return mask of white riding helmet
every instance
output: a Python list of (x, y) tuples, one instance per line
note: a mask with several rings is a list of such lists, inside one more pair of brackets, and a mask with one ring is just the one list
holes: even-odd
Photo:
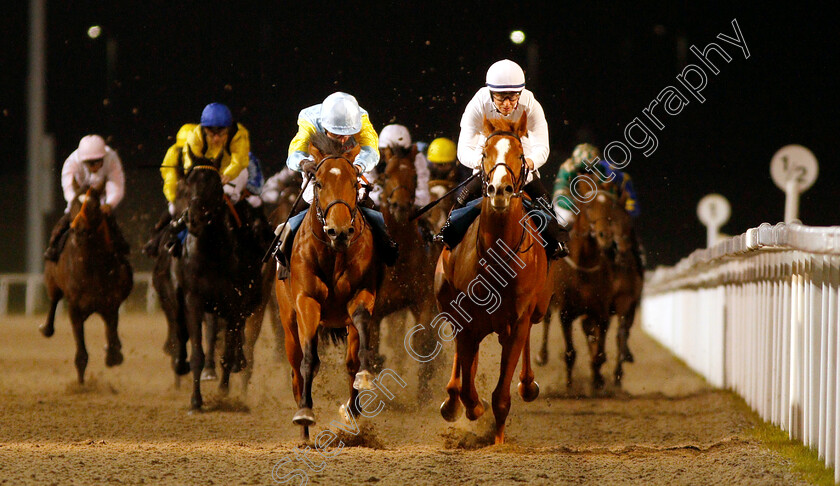
[(90, 160), (100, 159), (106, 156), (106, 145), (104, 139), (98, 135), (87, 135), (81, 139), (78, 149), (78, 156), (80, 161), (84, 162)]
[(507, 59), (495, 62), (488, 70), (486, 76), (486, 85), (492, 92), (500, 92), (521, 91), (525, 86), (525, 76), (521, 67), (516, 63)]
[(384, 148), (394, 146), (398, 146), (407, 149), (411, 147), (412, 140), (409, 131), (405, 126), (397, 124), (392, 124), (384, 127), (379, 136), (379, 147)]
[(322, 125), (325, 130), (338, 135), (353, 135), (361, 131), (362, 125), (362, 117), (361, 110), (354, 96), (339, 91), (328, 96), (321, 105), (321, 111), (320, 116)]

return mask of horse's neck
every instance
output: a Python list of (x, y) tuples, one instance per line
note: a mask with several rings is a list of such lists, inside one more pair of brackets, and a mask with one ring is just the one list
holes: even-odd
[(588, 230), (589, 224), (585, 219), (579, 219), (575, 226), (569, 245), (569, 257), (578, 264), (586, 264), (595, 262), (601, 257), (601, 251), (595, 239), (590, 235)]
[(478, 228), (480, 245), (484, 251), (496, 245), (497, 240), (503, 241), (510, 248), (516, 251), (522, 242), (523, 238), (527, 238), (526, 229), (520, 222), (524, 215), (524, 211), (521, 198), (512, 198), (508, 210), (504, 212), (496, 212), (490, 207), (490, 198), (484, 198), (482, 202)]

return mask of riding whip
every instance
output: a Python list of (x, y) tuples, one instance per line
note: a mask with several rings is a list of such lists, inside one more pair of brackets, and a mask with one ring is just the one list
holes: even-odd
[[(283, 224), (284, 228), (285, 228), (289, 220), (294, 213), (299, 201), (312, 177), (309, 173), (306, 173), (302, 186)], [(279, 246), (279, 242), (282, 232), (274, 235), (275, 236), (262, 260), (263, 263), (268, 262), (271, 258), (275, 256)]]
[(474, 173), (462, 182), (456, 186), (451, 189), (438, 199), (429, 203), (422, 208), (416, 211), (409, 221), (413, 221), (415, 220), (427, 212), (441, 201), (470, 182), (474, 179), (480, 174)]

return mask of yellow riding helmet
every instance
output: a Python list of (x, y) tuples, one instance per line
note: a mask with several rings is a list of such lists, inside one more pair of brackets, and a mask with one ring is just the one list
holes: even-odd
[(593, 161), (596, 157), (600, 157), (600, 152), (598, 148), (591, 144), (587, 143), (583, 143), (576, 146), (572, 153), (572, 158), (575, 163), (582, 163), (584, 160), (589, 161)]
[(428, 148), (427, 157), (430, 162), (435, 163), (449, 163), (455, 161), (457, 157), (457, 151), (455, 143), (451, 140), (443, 136), (432, 141)]
[(182, 147), (186, 144), (187, 138), (190, 132), (194, 130), (197, 124), (184, 124), (177, 133), (176, 138), (176, 146)]

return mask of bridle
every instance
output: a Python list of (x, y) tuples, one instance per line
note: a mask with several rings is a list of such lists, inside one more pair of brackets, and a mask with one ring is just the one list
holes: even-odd
[(504, 162), (498, 162), (491, 168), (489, 172), (485, 170), (484, 161), (486, 158), (486, 149), (491, 138), (498, 136), (509, 136), (515, 138), (518, 143), (522, 146), (521, 138), (516, 134), (510, 131), (504, 131), (498, 130), (491, 133), (486, 137), (485, 144), (485, 149), (482, 154), (480, 177), (482, 184), (482, 196), (488, 197), (487, 187), (488, 188), (492, 174), (497, 168), (502, 167), (509, 173), (514, 183), (514, 194), (510, 197), (521, 197), (523, 192), (524, 184), (528, 175), (528, 170), (524, 154), (522, 150), (520, 156), (521, 164), (519, 177), (513, 177), (513, 168)]
[[(312, 206), (314, 207), (316, 217), (322, 228), (326, 225), (326, 219), (330, 210), (335, 205), (340, 204), (347, 207), (351, 216), (351, 226), (355, 226), (355, 219), (358, 212), (358, 181), (354, 176), (354, 192), (356, 195), (352, 206), (346, 201), (342, 199), (336, 199), (332, 201), (324, 208), (322, 207), (319, 194), (322, 185), (316, 179), (314, 185)], [(344, 156), (340, 155), (330, 155), (321, 160), (315, 168), (316, 174), (326, 161), (333, 159), (343, 160), (349, 164), (355, 174), (355, 169), (351, 160)], [(314, 237), (323, 243), (329, 245), (328, 241), (321, 239), (314, 231), (312, 227), (312, 233)], [(361, 235), (361, 230), (357, 237), (352, 239), (348, 242), (348, 246), (357, 240)]]

